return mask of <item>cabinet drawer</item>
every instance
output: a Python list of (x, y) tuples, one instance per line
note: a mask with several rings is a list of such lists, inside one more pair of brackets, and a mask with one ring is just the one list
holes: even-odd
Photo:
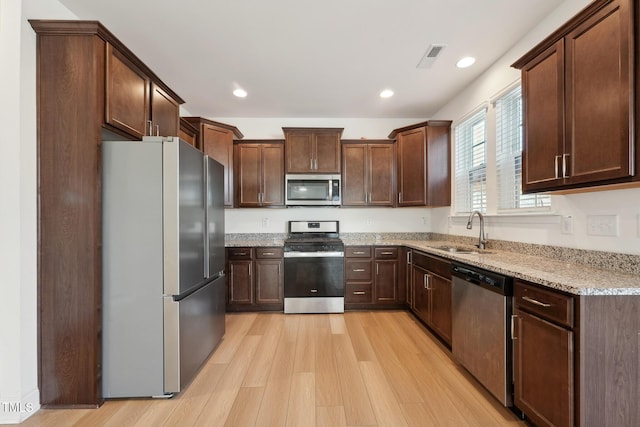
[(259, 247), (255, 249), (256, 253), (256, 259), (279, 259), (283, 258), (283, 248), (279, 247)]
[(372, 281), (372, 264), (371, 260), (345, 260), (345, 276), (347, 281)]
[(399, 248), (395, 247), (375, 247), (374, 252), (376, 260), (377, 259), (397, 259), (398, 257), (399, 252)]
[(373, 303), (372, 290), (372, 285), (369, 281), (369, 283), (347, 283), (345, 286), (345, 303)]
[(350, 258), (371, 258), (371, 246), (355, 246), (353, 247), (345, 247), (345, 257)]
[(252, 256), (252, 247), (235, 247), (227, 249), (228, 257), (230, 260), (251, 260)]
[(538, 315), (549, 320), (557, 322), (568, 327), (572, 328), (574, 324), (574, 297), (538, 287), (516, 279), (514, 289), (514, 297), (516, 306), (521, 309)]
[(414, 250), (412, 254), (412, 263), (421, 267), (427, 270), (444, 278), (451, 279), (451, 264), (450, 262), (436, 257), (430, 256), (424, 253), (420, 252)]

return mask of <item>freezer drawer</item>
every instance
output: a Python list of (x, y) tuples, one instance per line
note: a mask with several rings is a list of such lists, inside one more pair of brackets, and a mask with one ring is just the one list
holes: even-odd
[(165, 313), (164, 317), (165, 375), (164, 393), (168, 394), (177, 392), (184, 388), (194, 377), (204, 362), (219, 343), (225, 331), (225, 277), (221, 276), (178, 302), (171, 297), (165, 297)]

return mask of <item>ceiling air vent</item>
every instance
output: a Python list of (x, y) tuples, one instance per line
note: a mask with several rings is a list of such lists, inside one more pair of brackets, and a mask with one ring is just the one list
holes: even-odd
[(422, 58), (417, 65), (416, 68), (424, 68), (422, 69), (430, 68), (435, 61), (437, 57), (442, 51), (446, 46), (442, 44), (433, 44), (428, 47), (426, 52)]

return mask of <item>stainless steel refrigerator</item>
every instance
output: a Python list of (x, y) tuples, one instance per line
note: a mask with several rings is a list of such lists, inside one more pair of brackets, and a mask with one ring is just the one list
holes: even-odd
[(103, 287), (103, 397), (108, 398), (158, 396), (169, 396), (183, 389), (220, 341), (225, 332), (224, 225), (223, 166), (178, 138), (145, 137), (142, 141), (106, 141), (102, 143)]

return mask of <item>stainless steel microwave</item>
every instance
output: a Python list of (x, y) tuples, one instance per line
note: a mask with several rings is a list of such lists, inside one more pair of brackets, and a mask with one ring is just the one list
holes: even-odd
[(332, 175), (291, 174), (285, 175), (286, 187), (286, 206), (339, 206), (341, 203), (341, 188), (340, 184), (341, 178), (340, 174)]

